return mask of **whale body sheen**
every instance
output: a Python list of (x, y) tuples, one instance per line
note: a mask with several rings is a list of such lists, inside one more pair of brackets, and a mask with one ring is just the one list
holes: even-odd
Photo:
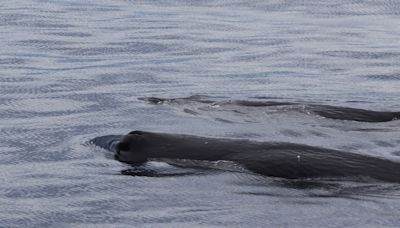
[(116, 146), (116, 153), (115, 158), (121, 162), (132, 163), (143, 163), (150, 159), (186, 159), (210, 161), (216, 161), (221, 160), (232, 161), (242, 165), (251, 171), (262, 175), (292, 179), (303, 178), (319, 178), (352, 177), (363, 176), (390, 182), (400, 182), (400, 163), (375, 157), (329, 149), (298, 144), (288, 143), (264, 142), (245, 140), (201, 137), (197, 136), (175, 134), (159, 133), (140, 131), (134, 131), (124, 136)]

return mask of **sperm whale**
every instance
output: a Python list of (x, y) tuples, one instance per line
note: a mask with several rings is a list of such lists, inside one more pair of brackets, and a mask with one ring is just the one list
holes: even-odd
[(120, 137), (118, 142), (113, 141), (105, 142), (99, 146), (107, 147), (114, 150), (116, 159), (122, 162), (134, 164), (143, 163), (149, 160), (158, 159), (184, 159), (208, 161), (216, 161), (223, 160), (236, 162), (251, 171), (262, 175), (292, 179), (313, 178), (326, 178), (357, 177), (361, 176), (389, 182), (400, 182), (400, 163), (376, 157), (330, 149), (299, 144), (280, 142), (263, 142), (248, 140), (203, 137), (190, 135), (137, 131), (133, 131), (128, 134)]

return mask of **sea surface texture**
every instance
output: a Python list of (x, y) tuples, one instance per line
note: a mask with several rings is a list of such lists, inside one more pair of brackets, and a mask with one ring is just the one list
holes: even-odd
[(400, 0), (339, 0), (199, 1), (62, 0), (56, 1), (23, 0), (19, 1), (1, 1), (0, 6), (0, 227), (400, 227), (400, 184), (364, 178), (356, 179), (330, 179), (288, 180), (257, 175), (228, 162), (220, 161), (209, 164), (187, 163), (179, 166), (154, 160), (141, 170), (114, 160), (112, 153), (94, 144), (92, 139), (125, 134), (133, 130), (140, 130), (224, 138), (247, 139), (258, 141), (295, 143), (368, 155), (400, 162), (400, 102)]

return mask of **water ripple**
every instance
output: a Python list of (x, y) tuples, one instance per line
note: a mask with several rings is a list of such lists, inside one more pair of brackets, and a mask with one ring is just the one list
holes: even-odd
[[(399, 2), (390, 0), (348, 1), (293, 0), (255, 1), (233, 0), (199, 1), (189, 0), (137, 1), (71, 0), (49, 1), (27, 0), (0, 4), (0, 167), (0, 226), (9, 227), (111, 227), (153, 226), (256, 227), (295, 226), (299, 227), (348, 226), (398, 226), (397, 212), (400, 208), (397, 186), (371, 186), (343, 181), (332, 183), (289, 183), (248, 173), (224, 171), (204, 172), (190, 167), (179, 168), (161, 163), (154, 164), (150, 169), (162, 175), (122, 175), (123, 171), (133, 174), (137, 171), (112, 159), (111, 153), (85, 142), (102, 135), (121, 135), (136, 129), (217, 137), (242, 138), (264, 141), (285, 141), (337, 149), (346, 148), (350, 151), (395, 160), (399, 160), (400, 138), (398, 120), (386, 122), (360, 122), (335, 118), (338, 110), (316, 113), (308, 105), (342, 107), (381, 112), (399, 112), (400, 106), (398, 101), (400, 88), (398, 72), (400, 52)], [(153, 105), (145, 102), (139, 97), (187, 97), (197, 94), (209, 95)], [(234, 101), (272, 102), (268, 107), (239, 106)], [(308, 104), (304, 106), (279, 105), (275, 102)]]

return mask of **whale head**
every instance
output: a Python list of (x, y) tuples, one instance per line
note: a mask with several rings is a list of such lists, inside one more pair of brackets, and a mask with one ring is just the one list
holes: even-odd
[(117, 144), (116, 149), (115, 159), (119, 160), (119, 161), (131, 164), (135, 164), (142, 163), (146, 162), (148, 160), (147, 157), (146, 149), (145, 145), (147, 140), (146, 139), (145, 132), (139, 131), (133, 131), (123, 137), (121, 141)]

